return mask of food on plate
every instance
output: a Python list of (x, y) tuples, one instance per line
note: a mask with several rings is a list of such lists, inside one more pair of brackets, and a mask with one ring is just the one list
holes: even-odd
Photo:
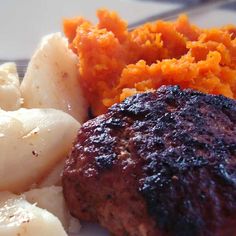
[(80, 80), (82, 88), (94, 115), (98, 115), (103, 113), (113, 104), (124, 100), (125, 98), (134, 94), (159, 88), (162, 85), (178, 85), (182, 88), (190, 88), (212, 94), (221, 94), (231, 98), (236, 98), (236, 27), (234, 26), (210, 29), (203, 29), (189, 23), (186, 16), (181, 16), (174, 22), (157, 21), (153, 23), (147, 23), (133, 30), (129, 31), (126, 22), (119, 18), (117, 14), (104, 10), (99, 10), (97, 14), (99, 21), (97, 26), (81, 18), (69, 19), (65, 20), (64, 25), (64, 31), (70, 42), (70, 46), (79, 58), (78, 69), (80, 73)]
[(57, 217), (47, 211), (37, 207), (36, 205), (33, 205), (28, 202), (22, 197), (12, 194), (8, 192), (0, 192), (0, 235), (5, 236), (43, 236), (41, 235), (48, 236), (67, 236), (67, 234), (64, 230), (60, 222)]
[[(127, 25), (116, 13), (105, 10), (98, 10), (99, 23), (95, 25), (80, 17), (64, 20), (64, 31), (67, 38), (58, 33), (45, 36), (31, 59), (21, 85), (16, 70), (15, 64), (9, 63), (0, 66), (0, 109), (0, 146), (0, 235), (68, 235), (64, 232), (78, 233), (80, 225), (69, 213), (63, 197), (63, 193), (72, 215), (80, 219), (100, 223), (115, 235), (149, 236), (164, 235), (235, 235), (236, 210), (236, 100), (236, 58), (236, 27), (231, 25), (213, 29), (202, 29), (189, 23), (186, 16), (180, 16), (176, 22), (159, 21), (145, 24), (133, 30), (128, 30)], [(63, 191), (61, 186), (61, 174), (65, 159), (69, 155), (63, 174)], [(80, 124), (92, 116), (102, 115), (85, 123), (80, 131)], [(15, 195), (6, 191), (10, 191), (21, 195)]]
[(159, 235), (236, 235), (236, 200), (236, 101), (219, 95), (208, 95), (190, 89), (182, 90), (177, 86), (163, 86), (159, 90), (135, 95), (130, 97), (108, 109), (108, 112), (84, 123), (79, 131), (73, 147), (65, 166), (62, 179), (65, 197), (72, 215), (80, 219), (100, 223), (107, 228), (114, 235), (154, 236)]
[(67, 208), (66, 207), (65, 202), (62, 191), (62, 187), (60, 186), (48, 186), (50, 187), (38, 188), (32, 189), (28, 191), (23, 193), (23, 195), (27, 201), (43, 209), (46, 209), (54, 215), (57, 216), (60, 221), (66, 230), (67, 228), (68, 230), (69, 220), (69, 213)]
[(77, 58), (69, 48), (68, 50), (68, 41), (62, 37), (60, 33), (56, 33), (44, 37), (39, 47), (34, 54), (30, 62), (23, 80), (20, 87), (24, 101), (23, 106), (27, 108), (53, 108), (61, 110), (71, 115), (80, 122), (84, 122), (87, 118), (88, 110), (87, 104), (80, 87), (79, 76), (77, 68), (78, 61)]
[(49, 174), (43, 178), (43, 180), (36, 186), (39, 188), (41, 188), (54, 185), (59, 186), (61, 185), (61, 174), (64, 166), (65, 160), (64, 158), (51, 169)]
[[(62, 224), (64, 228), (68, 231), (71, 224), (74, 224), (74, 221), (71, 215), (70, 215), (63, 196), (62, 187), (60, 186), (49, 186), (51, 187), (46, 187), (42, 188), (32, 189), (28, 191), (23, 194), (26, 200), (32, 204), (36, 204), (36, 206), (47, 210), (58, 218)], [(76, 227), (77, 232), (79, 232), (80, 226), (79, 222), (77, 220), (77, 229)]]
[(18, 76), (16, 69), (16, 65), (13, 63), (6, 63), (1, 65), (0, 66), (0, 108), (6, 110), (16, 110), (20, 108), (22, 102), (20, 90), (20, 84)]
[[(7, 111), (0, 110), (0, 191), (9, 191), (19, 193), (28, 190), (32, 187), (38, 186), (62, 160), (65, 160), (66, 156), (72, 145), (73, 141), (80, 126), (79, 122), (69, 115), (61, 111), (53, 109), (28, 109), (22, 108), (16, 111)], [(57, 176), (56, 182), (60, 182), (60, 175)]]
[[(62, 187), (52, 185), (56, 184), (61, 185), (61, 172), (63, 168), (65, 158), (69, 150), (76, 135), (77, 130), (80, 126), (79, 122), (67, 114), (61, 111), (52, 109), (19, 109), (22, 104), (22, 100), (20, 90), (20, 84), (15, 64), (13, 63), (6, 63), (0, 66), (0, 78), (1, 82), (0, 87), (1, 107), (5, 109), (0, 111), (0, 162), (1, 166), (0, 171), (0, 191), (10, 190), (14, 192), (21, 193), (25, 190), (30, 190), (24, 193), (23, 197), (12, 194), (8, 192), (0, 192), (0, 235), (58, 235), (67, 235), (64, 230), (72, 232), (78, 232), (80, 228), (79, 221), (75, 221), (70, 215), (66, 206), (62, 192)], [(19, 218), (28, 214), (32, 218), (34, 222), (29, 224), (25, 221), (23, 224)], [(72, 80), (68, 80), (67, 88), (75, 84)], [(81, 106), (80, 117), (83, 117), (84, 108)], [(18, 217), (14, 217), (13, 212), (19, 212)], [(56, 80), (51, 82), (51, 86), (56, 85)], [(36, 234), (37, 227), (43, 227)], [(17, 110), (13, 112), (7, 112), (3, 110)], [(40, 187), (38, 189), (29, 189), (33, 187)], [(6, 218), (10, 215), (9, 222)], [(57, 229), (52, 230), (53, 226)], [(22, 207), (26, 209), (21, 211)], [(44, 89), (41, 85), (40, 89)], [(38, 205), (30, 205), (30, 203)], [(55, 216), (59, 218), (60, 222)], [(42, 208), (47, 210), (39, 209)]]

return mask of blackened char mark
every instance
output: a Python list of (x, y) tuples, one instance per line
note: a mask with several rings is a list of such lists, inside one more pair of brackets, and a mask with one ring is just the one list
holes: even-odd
[[(145, 159), (143, 170), (144, 174), (140, 181), (140, 186), (139, 190), (147, 203), (149, 212), (156, 220), (158, 226), (171, 235), (199, 235), (204, 231), (206, 236), (216, 226), (215, 222), (222, 223), (224, 219), (220, 218), (227, 212), (231, 212), (233, 207), (236, 211), (236, 188), (235, 184), (236, 162), (235, 157), (236, 131), (235, 127), (236, 111), (235, 101), (219, 96), (206, 95), (192, 90), (180, 90), (177, 86), (172, 87), (164, 87), (154, 93), (139, 94), (127, 99), (123, 103), (113, 106), (110, 111), (121, 113), (135, 120), (130, 129), (134, 131), (133, 142), (140, 158)], [(231, 193), (227, 194), (230, 188)], [(222, 204), (222, 194), (224, 199)]]
[[(208, 95), (192, 90), (182, 90), (176, 86), (163, 87), (155, 92), (135, 95), (118, 104), (111, 107), (107, 113), (85, 123), (80, 130), (68, 162), (65, 169), (63, 178), (67, 201), (73, 214), (81, 219), (97, 220), (105, 226), (115, 235), (130, 235), (167, 236), (222, 236), (235, 235), (236, 213), (236, 101), (220, 96)], [(74, 194), (70, 194), (71, 190)]]

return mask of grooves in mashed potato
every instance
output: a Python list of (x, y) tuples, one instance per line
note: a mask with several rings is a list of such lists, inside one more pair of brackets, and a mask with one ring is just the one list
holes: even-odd
[(80, 60), (79, 65), (79, 71), (81, 75), (80, 81), (93, 113), (97, 115), (105, 112), (109, 106), (124, 99), (128, 96), (138, 93), (158, 88), (162, 85), (180, 85), (181, 88), (192, 88), (206, 93), (215, 94), (221, 94), (231, 98), (236, 98), (236, 27), (232, 25), (220, 28), (202, 29), (189, 23), (188, 18), (184, 15), (180, 16), (176, 22), (172, 22), (158, 21), (154, 23), (147, 23), (139, 27), (132, 31), (128, 31), (127, 24), (116, 13), (105, 10), (99, 10), (97, 13), (99, 21), (96, 26), (81, 18), (68, 19), (64, 21), (64, 31), (71, 44), (71, 48), (76, 52)]

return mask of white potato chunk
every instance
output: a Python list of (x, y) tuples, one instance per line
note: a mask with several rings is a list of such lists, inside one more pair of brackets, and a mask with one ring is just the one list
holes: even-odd
[(0, 66), (0, 108), (6, 110), (16, 110), (20, 108), (22, 100), (21, 101), (20, 85), (18, 76), (16, 68), (16, 65), (13, 63), (6, 63), (1, 65)]
[(33, 189), (23, 194), (25, 196), (26, 200), (33, 204), (35, 204), (39, 207), (47, 210), (57, 216), (66, 230), (68, 231), (72, 223), (74, 224), (74, 228), (73, 231), (78, 233), (80, 229), (80, 225), (78, 220), (74, 220), (71, 215), (70, 215), (64, 199), (62, 187), (56, 186), (52, 186), (48, 187), (36, 189)]
[(34, 186), (38, 186), (61, 161), (66, 158), (80, 125), (75, 119), (68, 114), (58, 110), (52, 109), (26, 109), (22, 108), (16, 111), (7, 112), (2, 110), (0, 112), (0, 191), (22, 192), (27, 190)]
[(7, 192), (0, 192), (0, 235), (9, 236), (18, 236), (16, 235), (25, 236), (65, 236), (67, 235), (60, 222), (54, 215), (47, 211), (27, 202), (24, 198)]
[(79, 80), (79, 75), (77, 65), (78, 61), (76, 56), (68, 47), (67, 39), (63, 38), (60, 33), (45, 36), (42, 41), (40, 46), (33, 56), (28, 66), (28, 68), (20, 87), (24, 101), (24, 107), (29, 108), (53, 108), (63, 110), (71, 115), (81, 123), (85, 121), (87, 117), (87, 110), (88, 108), (81, 90)]
[(50, 173), (46, 176), (45, 177), (38, 185), (39, 188), (41, 188), (54, 185), (60, 186), (62, 185), (61, 181), (61, 177), (63, 169), (65, 164), (65, 160), (63, 159), (51, 169)]

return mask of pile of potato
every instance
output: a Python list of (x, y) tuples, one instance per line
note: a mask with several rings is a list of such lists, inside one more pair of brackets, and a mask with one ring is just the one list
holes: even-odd
[(63, 196), (60, 176), (65, 160), (80, 126), (87, 118), (87, 105), (80, 88), (77, 69), (77, 58), (68, 48), (68, 41), (57, 33), (44, 38), (30, 61), (26, 74), (21, 84), (18, 77), (15, 64), (7, 63), (0, 66), (0, 191), (0, 235), (10, 236), (15, 235), (27, 236), (34, 235), (49, 235), (54, 236), (66, 235), (68, 231), (79, 231), (79, 223), (71, 217), (66, 207)]

